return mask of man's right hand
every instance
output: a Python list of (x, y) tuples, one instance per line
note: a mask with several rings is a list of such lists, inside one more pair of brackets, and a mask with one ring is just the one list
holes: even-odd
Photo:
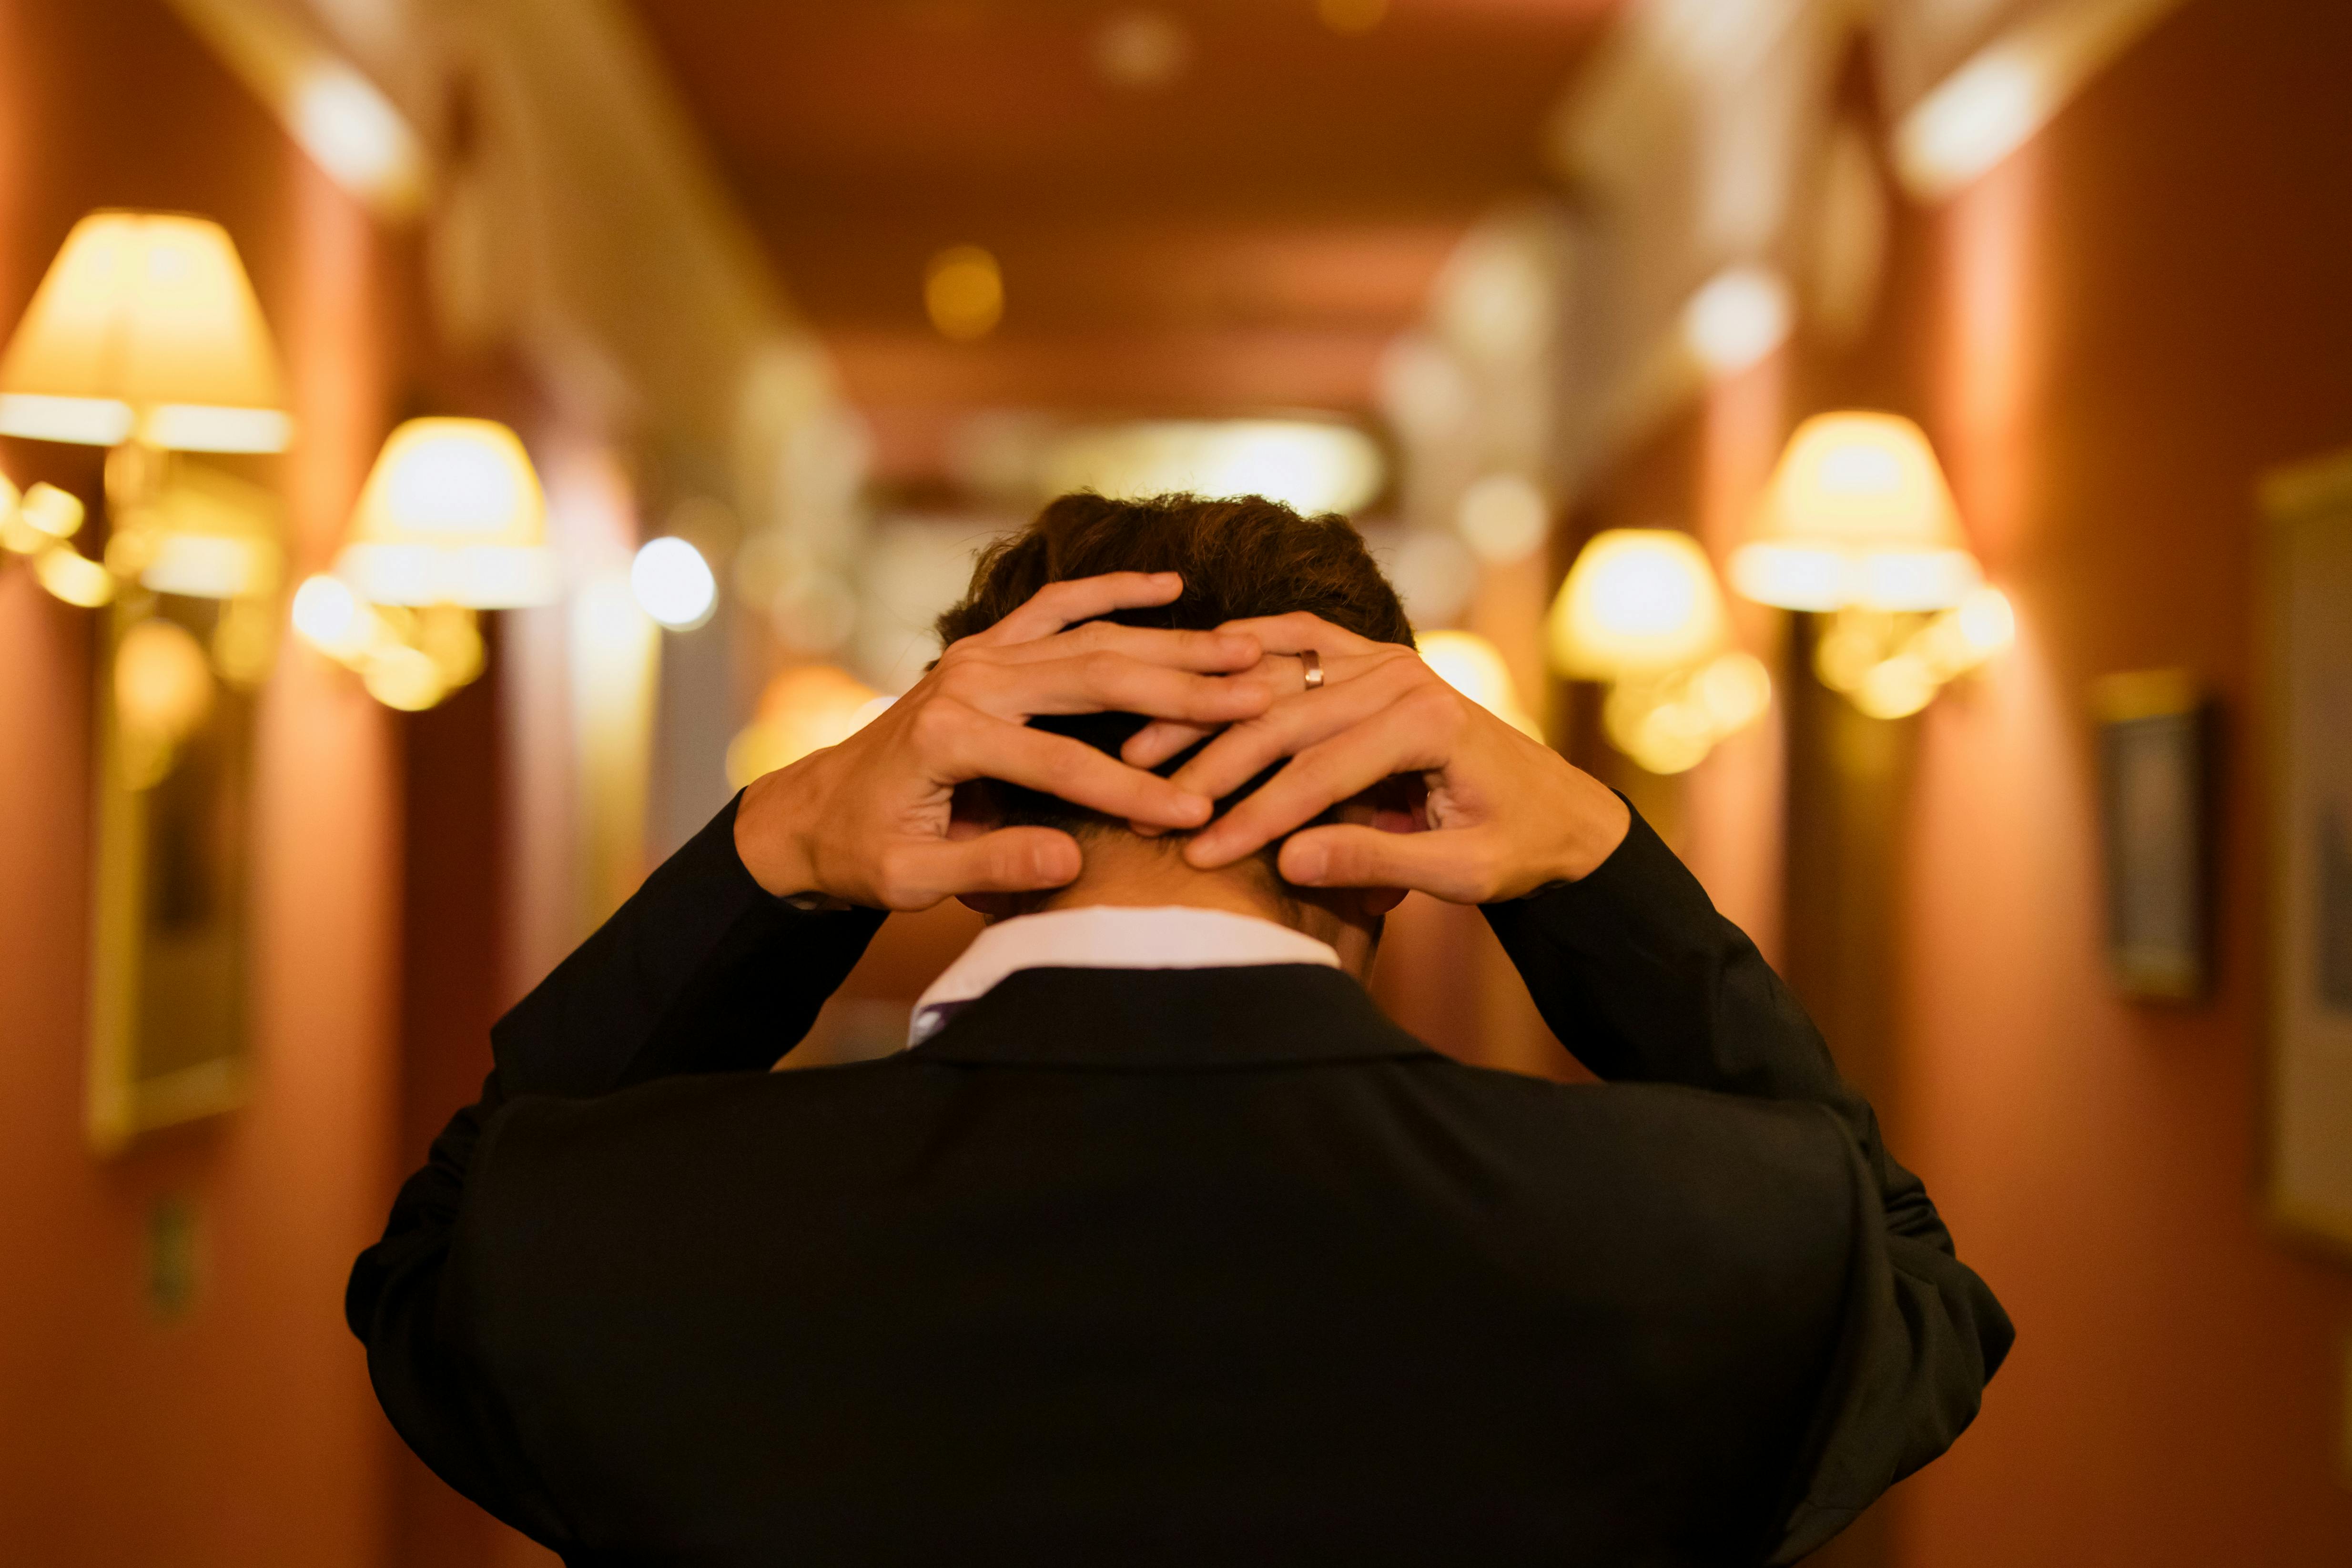
[[(1204, 869), (1228, 864), (1287, 834), (1277, 861), (1283, 878), (1301, 886), (1402, 888), (1466, 904), (1516, 898), (1554, 882), (1579, 880), (1605, 860), (1629, 831), (1631, 811), (1607, 787), (1452, 688), (1409, 647), (1369, 640), (1304, 612), (1228, 623), (1219, 630), (1251, 636), (1286, 674), (1284, 696), (1261, 716), (1226, 728), (1174, 774), (1172, 783), (1199, 794), (1220, 798), (1284, 757), (1291, 758), (1268, 782), (1185, 845), (1186, 860)], [(1415, 831), (1397, 832), (1359, 823), (1303, 827), (1326, 810), (1398, 776), (1417, 777), (1426, 794)], [(1126, 760), (1151, 767), (1201, 733), (1192, 726), (1164, 723), (1146, 727), (1127, 744)], [(1297, 654), (1315, 651), (1325, 675), (1320, 687), (1305, 690)]]
[(1078, 845), (1068, 834), (1038, 826), (981, 831), (953, 819), (955, 786), (985, 778), (1023, 785), (1111, 815), (1171, 829), (1197, 828), (1211, 814), (1212, 799), (1072, 739), (1026, 727), (1033, 715), (1124, 711), (1211, 727), (1256, 717), (1273, 702), (1275, 675), (1260, 671), (1261, 645), (1245, 632), (1189, 632), (1127, 627), (1093, 619), (1116, 610), (1167, 604), (1182, 591), (1176, 573), (1122, 573), (1052, 583), (991, 629), (952, 643), (921, 681), (855, 736), (757, 779), (745, 790), (734, 824), (738, 852), (755, 879), (772, 894), (816, 894), (862, 905), (902, 910), (923, 909), (951, 894), (1051, 889), (1073, 881), (1082, 868)]

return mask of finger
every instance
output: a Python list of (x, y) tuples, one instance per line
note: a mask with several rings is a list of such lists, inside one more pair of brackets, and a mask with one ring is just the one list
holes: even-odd
[(1277, 862), (1282, 877), (1299, 886), (1403, 888), (1464, 904), (1485, 902), (1491, 885), (1485, 835), (1475, 830), (1448, 830), (1426, 832), (1391, 832), (1355, 824), (1338, 824), (1303, 830), (1284, 843)]
[(1175, 670), (1112, 653), (1090, 653), (1073, 658), (989, 671), (989, 678), (955, 690), (958, 700), (998, 717), (1023, 721), (1033, 716), (1117, 712), (1212, 725), (1228, 724), (1265, 714), (1276, 696), (1269, 679), (1259, 675), (1207, 675)]
[(1400, 658), (1360, 679), (1289, 697), (1270, 706), (1265, 712), (1226, 729), (1173, 775), (1179, 787), (1218, 800), (1281, 758), (1297, 754), (1373, 716), (1431, 677), (1415, 660)]
[(1106, 621), (1093, 621), (1059, 633), (993, 651), (987, 656), (998, 664), (1029, 663), (1094, 652), (1115, 653), (1174, 668), (1213, 674), (1247, 672), (1262, 661), (1262, 651), (1254, 637), (1207, 631), (1128, 626)]
[[(1217, 733), (1218, 727), (1171, 721), (1155, 721), (1130, 737), (1122, 749), (1121, 758), (1136, 766), (1154, 768), (1188, 747)], [(1305, 665), (1295, 654), (1268, 653), (1261, 663), (1271, 674), (1278, 700), (1297, 698), (1309, 690), (1304, 684)], [(1338, 686), (1381, 664), (1397, 661), (1400, 651), (1391, 646), (1388, 653), (1363, 656), (1339, 656), (1326, 666), (1325, 689)]]
[(1429, 771), (1444, 766), (1450, 737), (1436, 733), (1440, 726), (1428, 722), (1433, 705), (1409, 700), (1391, 704), (1372, 720), (1354, 726), (1330, 739), (1302, 750), (1266, 784), (1186, 845), (1186, 860), (1199, 868), (1211, 869), (1229, 863), (1313, 820), (1326, 810), (1398, 773)]
[(1174, 720), (1153, 720), (1125, 743), (1120, 753), (1122, 759), (1138, 768), (1154, 768), (1189, 747), (1217, 733), (1217, 727)]
[(961, 841), (911, 841), (884, 852), (881, 894), (888, 908), (925, 909), (949, 896), (968, 894), (1021, 892), (1060, 887), (1076, 879), (1083, 865), (1079, 846), (1068, 833), (1042, 827), (1004, 828)]
[(1295, 654), (1310, 649), (1327, 657), (1336, 654), (1368, 653), (1402, 646), (1365, 638), (1304, 611), (1276, 616), (1248, 618), (1224, 622), (1216, 629), (1220, 632), (1255, 637), (1267, 652)]
[(1165, 604), (1181, 595), (1181, 576), (1173, 572), (1118, 572), (1048, 583), (1023, 605), (987, 630), (968, 640), (982, 646), (1004, 646), (1051, 635), (1072, 624), (1123, 609)]
[(1213, 807), (1208, 800), (1180, 789), (1157, 775), (1130, 767), (1081, 741), (1003, 720), (945, 702), (931, 705), (940, 711), (924, 740), (923, 756), (936, 783), (949, 787), (975, 779), (993, 779), (1043, 791), (1078, 806), (1163, 827), (1190, 829), (1204, 822)]

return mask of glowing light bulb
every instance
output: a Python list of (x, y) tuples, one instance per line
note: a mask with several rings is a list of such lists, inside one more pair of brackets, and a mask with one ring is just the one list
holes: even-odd
[(2005, 595), (1998, 589), (1988, 585), (1976, 588), (1958, 604), (1954, 622), (1969, 650), (1982, 659), (2009, 646), (2015, 635), (2015, 613)]
[(924, 298), (927, 314), (937, 330), (954, 341), (971, 341), (985, 336), (996, 327), (1005, 308), (1002, 272), (994, 256), (978, 246), (961, 245), (941, 251), (931, 259), (925, 272)]
[(1534, 484), (1518, 475), (1503, 473), (1486, 476), (1474, 483), (1463, 493), (1456, 512), (1457, 527), (1478, 558), (1490, 563), (1506, 564), (1524, 559), (1543, 542), (1550, 526), (1549, 508), (1543, 496)]
[(631, 589), (640, 607), (656, 622), (675, 632), (688, 631), (706, 622), (715, 610), (717, 596), (716, 578), (698, 550), (682, 538), (666, 537), (648, 541), (635, 555), (630, 572)]
[(114, 686), (117, 706), (124, 721), (172, 744), (194, 733), (211, 711), (215, 687), (203, 648), (190, 632), (173, 622), (152, 619), (138, 622), (125, 632), (115, 654)]
[(1743, 266), (1726, 268), (1696, 291), (1686, 305), (1682, 325), (1688, 348), (1709, 368), (1720, 373), (1731, 373), (1756, 363), (1780, 345), (1789, 334), (1793, 314), (1787, 285), (1776, 274), (1761, 267)]
[(379, 640), (382, 625), (376, 614), (339, 578), (324, 574), (310, 576), (296, 590), (291, 608), (291, 622), (298, 634), (313, 647), (341, 663), (353, 663)]

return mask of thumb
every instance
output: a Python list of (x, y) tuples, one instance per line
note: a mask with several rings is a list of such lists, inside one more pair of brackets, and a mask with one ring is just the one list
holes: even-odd
[(1066, 832), (1042, 827), (1013, 827), (956, 841), (930, 841), (901, 846), (891, 854), (887, 904), (899, 908), (924, 908), (948, 896), (968, 894), (1023, 892), (1059, 887), (1076, 878), (1083, 865), (1076, 840)]
[(1478, 833), (1462, 829), (1399, 833), (1350, 823), (1308, 829), (1292, 835), (1279, 851), (1278, 868), (1285, 880), (1300, 886), (1402, 888), (1459, 904), (1482, 903), (1489, 887)]

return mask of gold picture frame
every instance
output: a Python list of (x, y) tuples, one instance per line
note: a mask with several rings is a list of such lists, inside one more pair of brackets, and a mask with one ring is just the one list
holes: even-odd
[[(251, 1075), (247, 1009), (257, 695), (277, 643), (277, 555), (282, 509), (268, 491), (218, 471), (174, 462), (167, 480), (117, 522), (107, 557), (126, 587), (101, 616), (95, 689), (95, 847), (86, 1132), (96, 1152), (116, 1154), (145, 1132), (230, 1111), (246, 1098)], [(152, 591), (131, 569), (167, 535), (212, 540), (242, 536), (267, 541), (239, 598), (216, 599)]]
[(2094, 683), (2091, 700), (2097, 723), (2102, 832), (2105, 862), (2108, 968), (2120, 993), (2143, 1000), (2186, 1002), (2200, 998), (2209, 988), (2210, 944), (2207, 710), (2202, 695), (2189, 674), (2176, 669), (2110, 674)]
[(2352, 1249), (2352, 452), (2274, 474), (2261, 487), (2269, 531), (2263, 609), (2267, 638), (2265, 714), (2272, 834), (2270, 1062), (2266, 1115), (2266, 1206), (2278, 1223), (2291, 1229)]

